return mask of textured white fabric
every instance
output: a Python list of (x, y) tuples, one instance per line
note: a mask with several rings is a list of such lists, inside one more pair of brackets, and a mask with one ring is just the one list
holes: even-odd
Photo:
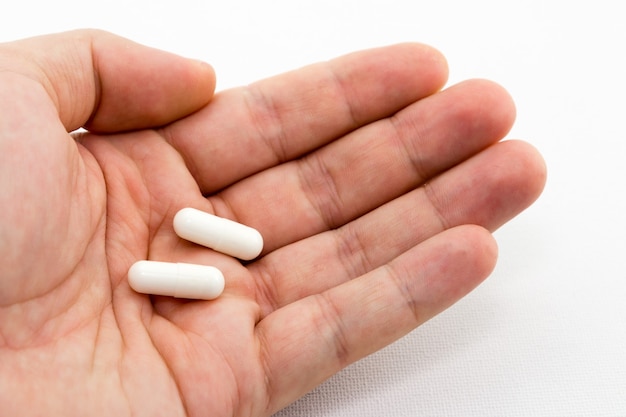
[(103, 28), (151, 45), (212, 62), (218, 74), (218, 89), (241, 84), (282, 71), (358, 49), (404, 41), (420, 41), (439, 47), (450, 60), (450, 83), (473, 77), (491, 78), (506, 86), (518, 103), (518, 121), (510, 136), (528, 139), (544, 153), (549, 167), (549, 182), (543, 197), (533, 208), (497, 233), (502, 258), (492, 277), (462, 302), (390, 347), (356, 363), (280, 413), (275, 417), (462, 416), (626, 417), (626, 168), (625, 121), (626, 107), (626, 34), (621, 3), (610, 0), (589, 2), (536, 0), (513, 2), (490, 0), (411, 1), (407, 0), (209, 1), (204, 0), (167, 2), (114, 0), (95, 3), (73, 0), (46, 2), (22, 0), (4, 6), (0, 18), (0, 41), (86, 26)]

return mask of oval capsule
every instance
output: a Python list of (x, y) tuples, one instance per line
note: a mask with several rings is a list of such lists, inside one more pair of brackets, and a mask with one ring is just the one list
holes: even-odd
[(128, 273), (128, 280), (131, 288), (140, 293), (156, 295), (172, 296), (178, 298), (201, 299), (210, 300), (218, 297), (223, 291), (225, 285), (223, 275), (219, 269), (211, 266), (183, 263), (173, 263), (141, 260), (133, 264)]
[(192, 208), (184, 208), (175, 215), (173, 222), (173, 226), (177, 235), (182, 238), (243, 260), (252, 260), (260, 254), (263, 248), (263, 239), (260, 233), (254, 228)]

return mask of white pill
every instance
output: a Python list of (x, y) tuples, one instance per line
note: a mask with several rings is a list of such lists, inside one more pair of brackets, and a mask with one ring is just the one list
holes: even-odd
[(142, 260), (133, 264), (129, 270), (128, 275), (129, 284), (137, 292), (148, 294), (170, 296), (179, 298), (200, 299), (210, 300), (216, 298), (222, 293), (225, 284), (223, 275), (219, 269), (209, 266), (184, 263), (176, 263), (149, 261)]
[(243, 260), (250, 260), (256, 258), (261, 252), (263, 248), (263, 239), (260, 233), (255, 229), (245, 225), (192, 208), (184, 208), (175, 215), (173, 222), (174, 229), (178, 236), (182, 238)]

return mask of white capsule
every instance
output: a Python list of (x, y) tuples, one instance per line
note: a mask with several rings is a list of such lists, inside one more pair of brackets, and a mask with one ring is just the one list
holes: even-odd
[(224, 277), (220, 270), (215, 267), (184, 263), (172, 263), (141, 260), (133, 264), (129, 270), (128, 275), (129, 284), (135, 291), (146, 294), (170, 296), (179, 298), (200, 299), (210, 300), (218, 297), (224, 289)]
[(175, 215), (173, 222), (174, 229), (178, 236), (182, 238), (243, 260), (250, 260), (256, 258), (261, 252), (263, 248), (263, 238), (257, 230), (248, 226), (192, 208), (184, 208)]

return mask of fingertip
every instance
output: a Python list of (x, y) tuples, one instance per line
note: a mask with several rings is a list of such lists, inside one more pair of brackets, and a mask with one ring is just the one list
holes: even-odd
[[(548, 170), (545, 160), (537, 148), (528, 142), (521, 140), (507, 140), (499, 144), (504, 151), (502, 158), (517, 169), (511, 169), (511, 183), (514, 188), (518, 190), (520, 203), (519, 210), (523, 210), (535, 202), (541, 195), (546, 185)], [(515, 161), (514, 165), (511, 163)]]
[(495, 81), (483, 79), (478, 79), (477, 82), (481, 83), (485, 86), (485, 90), (491, 92), (492, 98), (495, 105), (500, 107), (502, 116), (508, 121), (508, 126), (507, 133), (513, 125), (517, 115), (517, 110), (514, 98), (505, 87)]
[[(385, 109), (386, 113), (375, 116), (378, 118), (387, 116), (417, 101), (440, 91), (448, 80), (448, 66), (447, 61), (441, 52), (426, 44), (412, 42), (395, 44), (354, 52), (330, 61), (330, 65), (335, 75), (353, 103), (361, 103), (360, 106), (353, 106), (353, 118), (362, 123), (371, 121), (373, 110)], [(380, 103), (380, 97), (385, 97), (386, 103), (394, 103), (384, 106), (373, 106), (372, 103)]]
[(439, 78), (440, 89), (447, 83), (449, 76), (449, 64), (447, 59), (442, 51), (430, 45), (421, 43), (414, 43), (415, 47), (422, 50), (430, 58), (431, 62), (434, 72)]
[(516, 104), (512, 96), (505, 87), (494, 81), (485, 79), (474, 79), (467, 82), (473, 83), (474, 87), (481, 94), (484, 105), (489, 108), (493, 115), (493, 120), (499, 121), (500, 131), (499, 136), (504, 137), (511, 129), (515, 121), (517, 114)]
[(449, 75), (449, 68), (448, 61), (444, 54), (438, 49), (428, 44), (416, 42), (408, 42), (394, 45), (393, 47), (398, 49), (398, 59), (406, 59), (408, 66), (418, 69), (414, 74), (420, 77), (415, 80), (423, 83), (423, 80), (430, 80), (433, 89), (431, 93), (438, 91), (447, 83)]
[(450, 102), (450, 107), (457, 110), (457, 122), (474, 130), (480, 129), (482, 138), (488, 138), (488, 142), (495, 143), (507, 135), (515, 122), (516, 114), (516, 108), (513, 98), (506, 89), (494, 81), (483, 79), (470, 79), (447, 88), (443, 93), (454, 96), (454, 101)]
[(204, 80), (204, 84), (203, 88), (207, 98), (210, 99), (214, 95), (216, 86), (216, 75), (214, 67), (205, 61), (201, 60), (193, 59), (187, 59), (195, 64), (196, 68), (191, 68), (194, 72), (198, 73), (196, 75), (199, 79)]
[(461, 226), (465, 229), (464, 231), (468, 234), (466, 243), (476, 254), (470, 258), (476, 260), (476, 276), (480, 282), (488, 277), (494, 270), (497, 262), (499, 251), (497, 242), (492, 233), (482, 226), (474, 225)]
[(445, 261), (462, 269), (465, 273), (450, 274), (450, 277), (459, 277), (462, 281), (466, 281), (470, 286), (459, 285), (459, 288), (466, 287), (468, 292), (491, 274), (495, 267), (498, 257), (498, 246), (496, 241), (491, 232), (485, 228), (481, 226), (473, 224), (468, 224), (454, 227), (444, 232), (439, 236), (434, 239), (444, 239), (439, 242), (446, 242), (447, 256), (449, 259)]
[(467, 295), (485, 280), (494, 270), (498, 255), (498, 248), (495, 240), (489, 231), (478, 225), (467, 224), (451, 228), (437, 235), (426, 241), (420, 255), (416, 259), (423, 271), (420, 275), (421, 279), (416, 286), (417, 290), (414, 291), (415, 303), (421, 305), (420, 316), (421, 322), (428, 320), (448, 308)]

